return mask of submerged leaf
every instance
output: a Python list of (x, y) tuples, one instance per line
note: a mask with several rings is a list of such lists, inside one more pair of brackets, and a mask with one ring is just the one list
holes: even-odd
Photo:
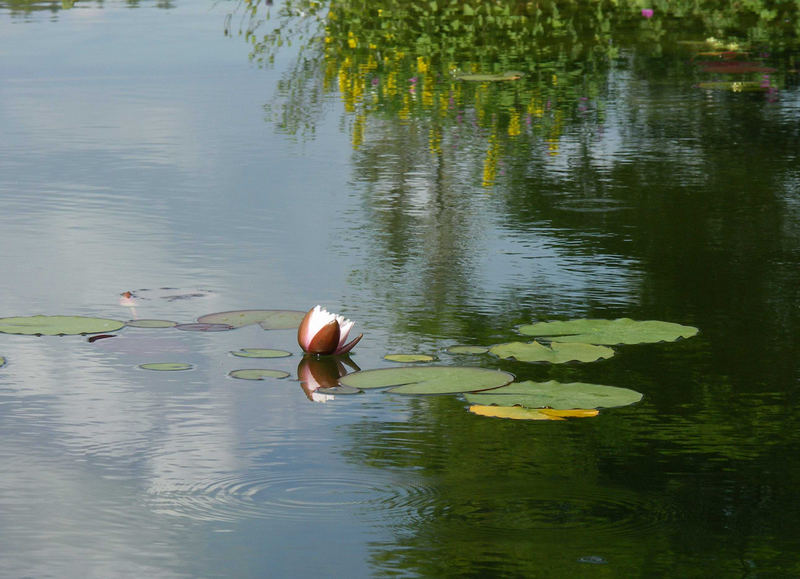
[(259, 324), (264, 330), (291, 329), (298, 328), (306, 312), (290, 310), (236, 310), (209, 314), (199, 317), (198, 323), (226, 324), (237, 328), (253, 324)]
[(240, 369), (229, 372), (229, 374), (232, 378), (252, 380), (262, 380), (266, 378), (285, 378), (289, 376), (289, 373), (280, 370), (260, 369)]
[(439, 394), (468, 392), (496, 388), (510, 382), (515, 377), (507, 372), (482, 368), (435, 366), (413, 367), (387, 368), (362, 371), (349, 374), (340, 378), (340, 383), (362, 389), (393, 387), (389, 391), (394, 393), (411, 394)]
[(188, 363), (181, 363), (166, 362), (162, 363), (148, 363), (139, 365), (139, 368), (148, 370), (161, 371), (176, 371), (189, 370), (193, 368), (193, 365)]
[(260, 358), (274, 358), (287, 357), (292, 355), (291, 352), (274, 349), (243, 348), (238, 351), (233, 351), (230, 353), (237, 357)]
[(106, 333), (118, 330), (126, 324), (120, 321), (109, 319), (78, 316), (50, 316), (38, 315), (36, 316), (0, 318), (0, 332), (10, 334), (33, 335), (69, 335)]
[(560, 410), (604, 408), (630, 405), (641, 400), (643, 394), (629, 389), (586, 383), (562, 383), (551, 381), (541, 383), (527, 381), (512, 384), (483, 393), (473, 393), (465, 395), (466, 400), (472, 404), (507, 406), (522, 406), (528, 408), (548, 408)]
[(581, 343), (553, 343), (548, 346), (535, 341), (527, 342), (513, 342), (495, 345), (489, 349), (490, 353), (501, 358), (510, 358), (526, 362), (547, 362), (555, 364), (569, 362), (591, 362), (611, 358), (614, 354), (614, 350), (608, 347)]
[(524, 335), (542, 337), (555, 342), (574, 342), (609, 345), (669, 342), (691, 337), (699, 333), (697, 328), (664, 321), (638, 321), (626, 318), (612, 320), (602, 319), (584, 319), (565, 321), (542, 322), (518, 327), (518, 331)]
[(415, 363), (430, 362), (435, 360), (434, 356), (423, 354), (388, 354), (383, 357), (389, 361), (401, 363)]

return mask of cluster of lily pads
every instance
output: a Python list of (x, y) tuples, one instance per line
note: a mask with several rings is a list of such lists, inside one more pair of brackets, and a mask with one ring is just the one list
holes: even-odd
[[(384, 389), (395, 394), (463, 394), (470, 406), (469, 410), (478, 415), (519, 419), (562, 420), (568, 417), (597, 416), (599, 409), (629, 405), (640, 401), (643, 394), (629, 389), (596, 384), (522, 381), (514, 382), (515, 376), (505, 371), (469, 366), (415, 365), (435, 361), (435, 357), (425, 354), (387, 354), (385, 360), (410, 365), (361, 371), (347, 355), (319, 355), (306, 353), (298, 368), (298, 377), (309, 399), (327, 401), (335, 394), (359, 393), (369, 389)], [(489, 354), (499, 358), (535, 363), (591, 362), (611, 358), (616, 352), (611, 346), (675, 341), (697, 335), (697, 328), (662, 321), (639, 321), (624, 318), (615, 320), (589, 319), (535, 323), (519, 326), (516, 331), (532, 340), (508, 342), (486, 347), (480, 346), (454, 345), (447, 349), (448, 354)], [(257, 323), (265, 330), (303, 328), (303, 323), (311, 313), (291, 310), (239, 310), (202, 315), (195, 323), (181, 324), (165, 320), (133, 320), (126, 322), (111, 319), (76, 316), (39, 316), (0, 318), (0, 332), (10, 334), (45, 335), (91, 335), (89, 341), (114, 336), (109, 334), (125, 327), (172, 328), (187, 331), (226, 331)], [(230, 372), (232, 378), (247, 379), (284, 378), (290, 376), (286, 371), (265, 369), (241, 369)], [(245, 348), (230, 353), (241, 358), (277, 358), (291, 356), (290, 352), (272, 349)], [(142, 369), (170, 371), (191, 369), (191, 364), (171, 362), (140, 365)], [(338, 329), (340, 321), (351, 327), (353, 323), (335, 315), (329, 323)], [(338, 332), (331, 340), (338, 343)], [(6, 363), (0, 356), (0, 367)]]

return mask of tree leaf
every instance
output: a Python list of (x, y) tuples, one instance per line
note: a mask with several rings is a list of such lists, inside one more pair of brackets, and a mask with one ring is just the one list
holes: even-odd
[(575, 342), (606, 345), (669, 342), (691, 337), (699, 333), (697, 328), (664, 321), (637, 321), (627, 318), (614, 319), (616, 320), (596, 319), (584, 319), (565, 321), (542, 322), (518, 327), (518, 332), (528, 336), (544, 337), (554, 342)]

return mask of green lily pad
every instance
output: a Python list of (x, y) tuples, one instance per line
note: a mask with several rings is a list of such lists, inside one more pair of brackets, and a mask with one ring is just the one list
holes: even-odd
[(480, 368), (464, 367), (428, 366), (426, 367), (413, 367), (387, 368), (361, 371), (349, 374), (340, 378), (341, 384), (363, 389), (392, 387), (389, 391), (394, 393), (409, 394), (440, 394), (470, 392), (495, 388), (507, 384), (514, 378), (512, 374), (502, 371)]
[(544, 362), (556, 364), (570, 362), (591, 362), (612, 357), (614, 353), (613, 349), (603, 346), (581, 343), (554, 343), (545, 345), (536, 341), (530, 342), (513, 342), (500, 344), (493, 346), (489, 349), (490, 353), (501, 358), (510, 359), (526, 362)]
[(184, 324), (178, 324), (174, 326), (177, 329), (185, 331), (211, 332), (226, 331), (233, 330), (235, 327), (228, 324), (218, 323), (186, 323)]
[(36, 316), (0, 318), (0, 332), (10, 334), (33, 335), (69, 335), (103, 333), (119, 330), (126, 324), (120, 321), (109, 319), (78, 316), (50, 316), (38, 315)]
[(231, 352), (234, 356), (251, 358), (274, 358), (287, 357), (292, 355), (291, 352), (274, 349), (243, 348), (238, 351), (233, 351)]
[(518, 328), (519, 333), (529, 336), (546, 337), (549, 341), (560, 342), (576, 342), (607, 345), (669, 342), (691, 337), (699, 333), (697, 328), (664, 321), (637, 321), (627, 318), (613, 320), (599, 319), (584, 319), (565, 321), (542, 322), (529, 325), (523, 325)]
[(327, 388), (319, 388), (315, 391), (325, 394), (348, 395), (358, 394), (362, 394), (364, 390), (350, 386), (343, 385), (339, 385)]
[(286, 372), (278, 370), (262, 369), (241, 369), (232, 371), (228, 374), (233, 378), (251, 380), (262, 380), (266, 378), (287, 378), (290, 374)]
[(174, 327), (178, 324), (174, 321), (154, 319), (139, 319), (137, 320), (130, 320), (126, 322), (126, 325), (130, 327), (145, 328), (165, 328)]
[(423, 354), (386, 354), (384, 359), (395, 362), (404, 363), (415, 363), (430, 362), (435, 360), (434, 356)]
[(465, 345), (454, 345), (447, 348), (446, 351), (451, 354), (462, 354), (469, 355), (482, 354), (487, 353), (489, 349), (483, 346)]
[(147, 370), (162, 371), (178, 371), (189, 370), (193, 368), (193, 365), (188, 363), (182, 363), (167, 362), (163, 363), (148, 363), (139, 365), (139, 368)]
[(299, 326), (306, 312), (290, 310), (239, 310), (207, 314), (197, 319), (199, 323), (226, 324), (237, 328), (253, 324), (259, 324), (265, 330), (293, 329)]
[(616, 387), (583, 383), (561, 383), (554, 381), (540, 383), (528, 381), (511, 384), (485, 393), (474, 393), (464, 395), (469, 404), (507, 406), (521, 406), (527, 408), (580, 409), (604, 408), (630, 405), (641, 400), (642, 394), (633, 390)]
[(456, 78), (463, 81), (484, 82), (511, 81), (518, 80), (524, 76), (524, 73), (517, 71), (508, 71), (500, 74), (462, 74), (457, 76)]

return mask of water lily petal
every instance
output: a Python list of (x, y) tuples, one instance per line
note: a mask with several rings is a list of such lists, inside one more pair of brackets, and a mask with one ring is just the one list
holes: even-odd
[(316, 333), (309, 343), (306, 352), (314, 354), (330, 354), (335, 352), (338, 346), (340, 330), (338, 320), (332, 320)]
[(344, 346), (340, 346), (333, 354), (344, 354), (348, 352), (360, 341), (364, 334), (358, 334), (360, 335)]

